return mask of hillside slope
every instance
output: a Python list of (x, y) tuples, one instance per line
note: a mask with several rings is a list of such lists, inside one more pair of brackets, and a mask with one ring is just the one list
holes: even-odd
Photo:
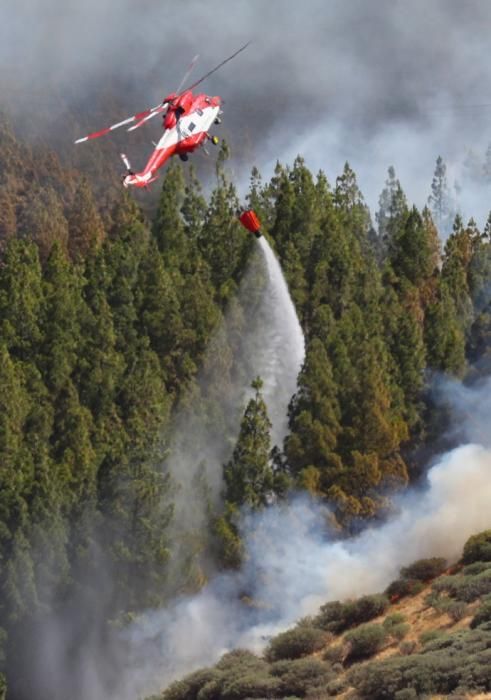
[(235, 650), (224, 655), (214, 667), (198, 670), (149, 700), (238, 700), (249, 698), (326, 698), (407, 700), (432, 697), (483, 698), (491, 697), (491, 530), (472, 537), (466, 543), (460, 563), (449, 569), (444, 559), (438, 558), (420, 560), (401, 570), (401, 577), (390, 585), (383, 594), (364, 596), (356, 600), (327, 602), (315, 617), (301, 619), (296, 626), (270, 639), (262, 657), (245, 650)]

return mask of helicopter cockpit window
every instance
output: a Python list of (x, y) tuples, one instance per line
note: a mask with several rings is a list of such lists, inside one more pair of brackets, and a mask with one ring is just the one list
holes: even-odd
[(191, 132), (195, 129), (196, 125), (192, 122), (190, 122), (188, 126), (189, 131)]

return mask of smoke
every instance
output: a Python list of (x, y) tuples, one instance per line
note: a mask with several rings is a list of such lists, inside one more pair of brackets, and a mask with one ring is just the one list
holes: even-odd
[[(470, 148), (482, 158), (491, 139), (491, 107), (475, 109), (471, 105), (491, 103), (490, 33), (491, 6), (487, 0), (435, 0), (431, 2), (314, 0), (301, 4), (288, 0), (235, 0), (232, 7), (223, 0), (172, 2), (168, 0), (66, 0), (11, 0), (0, 4), (0, 109), (7, 109), (31, 135), (64, 147), (86, 131), (106, 126), (99, 119), (118, 119), (157, 102), (177, 85), (191, 58), (198, 52), (202, 58), (192, 77), (198, 77), (252, 38), (253, 45), (202, 86), (206, 91), (225, 98), (223, 134), (231, 145), (240, 176), (255, 163), (268, 177), (277, 159), (288, 163), (300, 152), (312, 169), (323, 168), (332, 182), (347, 159), (358, 174), (360, 186), (373, 211), (389, 165), (393, 165), (410, 202), (425, 205), (437, 156), (441, 154), (449, 168), (449, 185), (461, 181), (460, 206), (465, 217), (473, 215), (482, 227), (489, 200), (489, 183), (470, 188), (463, 163)], [(89, 648), (74, 650), (73, 619), (53, 626), (35, 653), (48, 661), (40, 673), (55, 686), (50, 697), (62, 700), (75, 694), (87, 700), (129, 700), (198, 666), (214, 662), (223, 651), (238, 645), (260, 650), (268, 636), (312, 612), (325, 600), (381, 590), (396, 575), (399, 567), (421, 556), (457, 557), (468, 535), (491, 526), (491, 452), (486, 422), (489, 412), (489, 387), (475, 390), (454, 384), (445, 390), (459, 421), (459, 447), (444, 456), (429, 469), (426, 487), (403, 497), (392, 520), (347, 542), (331, 542), (326, 536), (326, 511), (302, 497), (285, 507), (278, 505), (258, 514), (244, 513), (242, 529), (248, 555), (243, 572), (215, 577), (196, 597), (179, 599), (166, 610), (149, 611), (139, 624), (129, 627), (110, 659), (97, 657), (102, 646), (95, 631)], [(175, 472), (180, 474), (182, 504), (196, 505), (191, 498), (198, 459), (181, 454), (177, 438)], [(201, 455), (210, 468), (208, 475), (214, 489), (219, 490), (218, 467), (233, 444), (230, 440), (218, 452)], [(141, 163), (143, 146), (126, 135), (130, 160)], [(74, 676), (62, 660), (80, 653), (81, 676)], [(237, 381), (237, 396), (244, 395), (251, 378), (246, 371)], [(74, 133), (64, 117), (76, 114), (85, 131)], [(145, 132), (149, 145), (160, 128), (151, 122)], [(270, 333), (263, 325), (263, 336), (255, 336), (254, 348)], [(119, 154), (114, 148), (114, 168), (120, 172)], [(106, 100), (116, 95), (113, 115)], [(240, 415), (230, 417), (237, 427)], [(112, 668), (118, 679), (115, 689)]]
[(306, 615), (314, 614), (323, 602), (381, 591), (397, 576), (400, 568), (421, 557), (442, 556), (453, 562), (458, 558), (468, 537), (491, 526), (491, 438), (488, 431), (491, 388), (491, 378), (475, 389), (455, 382), (442, 381), (439, 388), (440, 399), (450, 405), (458, 432), (453, 435), (459, 446), (438, 458), (430, 468), (424, 485), (403, 495), (395, 505), (395, 515), (383, 525), (369, 528), (351, 540), (333, 541), (328, 536), (328, 510), (305, 496), (298, 496), (286, 504), (278, 504), (259, 513), (244, 512), (241, 527), (247, 554), (243, 569), (239, 573), (218, 575), (198, 595), (178, 600), (166, 610), (149, 611), (141, 622), (126, 631), (131, 654), (130, 672), (123, 686), (131, 689), (128, 700), (143, 690), (154, 690), (199, 667), (213, 663), (226, 651), (242, 646), (260, 653), (270, 637)]
[(478, 445), (465, 445), (443, 456), (429, 471), (427, 489), (408, 494), (399, 504), (399, 512), (390, 522), (378, 528), (369, 529), (350, 541), (330, 542), (326, 537), (326, 511), (302, 496), (286, 506), (275, 506), (259, 514), (245, 514), (242, 526), (249, 558), (240, 574), (219, 576), (197, 596), (179, 601), (169, 609), (149, 612), (143, 623), (127, 631), (135, 652), (131, 666), (134, 697), (141, 681), (146, 690), (154, 690), (199, 667), (215, 662), (221, 654), (233, 648), (246, 647), (260, 653), (270, 636), (286, 628), (303, 616), (314, 613), (324, 601), (381, 591), (397, 576), (400, 567), (422, 557), (443, 556), (451, 560), (458, 559), (467, 537), (491, 526), (491, 449)]
[[(491, 67), (489, 63), (491, 6), (487, 0), (470, 0), (464, 6), (457, 0), (417, 0), (409, 5), (401, 0), (380, 0), (375, 4), (360, 0), (311, 0), (305, 5), (289, 0), (236, 0), (232, 8), (223, 0), (189, 0), (183, 5), (164, 0), (89, 0), (84, 2), (49, 0), (21, 0), (0, 6), (0, 104), (13, 112), (30, 130), (65, 147), (77, 136), (62, 116), (78, 113), (82, 130), (101, 128), (101, 118), (119, 119), (157, 101), (178, 84), (192, 56), (201, 54), (191, 80), (200, 76), (252, 38), (252, 46), (208, 80), (202, 88), (225, 99), (223, 133), (231, 145), (240, 176), (255, 163), (268, 177), (276, 159), (288, 162), (299, 152), (313, 169), (323, 168), (332, 182), (349, 159), (372, 210), (376, 209), (388, 166), (393, 165), (410, 201), (425, 205), (437, 156), (441, 155), (449, 167), (449, 186), (459, 181), (459, 205), (465, 217), (473, 215), (481, 226), (485, 219), (490, 180), (480, 182), (482, 197), (475, 199), (465, 161), (470, 148), (482, 160), (491, 138)], [(147, 154), (139, 136), (123, 135), (131, 159), (139, 163)], [(159, 132), (159, 125), (151, 122), (144, 133), (149, 145)], [(118, 149), (113, 149), (114, 167), (120, 172)], [(111, 108), (109, 96), (117, 96)]]

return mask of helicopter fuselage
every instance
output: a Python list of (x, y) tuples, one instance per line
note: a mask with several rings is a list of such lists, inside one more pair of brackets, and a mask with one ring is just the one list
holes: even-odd
[(193, 95), (192, 91), (186, 91), (176, 99), (171, 96), (165, 99), (169, 102), (169, 106), (164, 116), (163, 121), (164, 132), (142, 171), (137, 173), (130, 173), (124, 178), (123, 183), (125, 187), (145, 187), (158, 177), (157, 172), (171, 156), (189, 154), (202, 145), (210, 138), (209, 129), (220, 114), (221, 100), (219, 96), (209, 96), (205, 94)]

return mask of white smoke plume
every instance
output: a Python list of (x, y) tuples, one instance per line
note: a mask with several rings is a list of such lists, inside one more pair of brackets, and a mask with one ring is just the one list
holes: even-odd
[[(242, 646), (260, 652), (270, 636), (287, 627), (303, 616), (314, 613), (323, 602), (381, 591), (397, 576), (400, 567), (422, 557), (443, 556), (451, 560), (457, 559), (467, 538), (474, 533), (491, 527), (491, 449), (473, 444), (457, 448), (441, 458), (429, 471), (427, 487), (407, 495), (400, 501), (398, 514), (383, 526), (367, 530), (350, 541), (330, 542), (325, 535), (325, 511), (302, 496), (287, 506), (275, 506), (259, 514), (244, 516), (243, 528), (249, 560), (240, 574), (219, 576), (197, 596), (179, 601), (168, 610), (148, 612), (144, 622), (128, 631), (135, 654), (130, 665), (133, 699), (141, 681), (148, 690), (163, 687), (172, 680), (199, 667), (213, 663), (226, 651)], [(255, 603), (241, 602), (240, 597), (245, 595)]]
[(241, 525), (247, 553), (245, 565), (239, 573), (218, 576), (196, 596), (179, 600), (166, 610), (148, 612), (141, 624), (129, 629), (130, 647), (135, 651), (130, 665), (133, 697), (139, 687), (154, 689), (201, 666), (213, 663), (227, 650), (242, 646), (260, 653), (270, 636), (287, 627), (303, 616), (314, 613), (323, 602), (382, 591), (398, 574), (400, 568), (419, 558), (443, 555), (451, 562), (458, 558), (468, 537), (491, 526), (491, 435), (489, 431), (491, 379), (473, 389), (456, 382), (443, 382), (440, 389), (441, 398), (451, 405), (455, 422), (459, 424), (458, 446), (436, 460), (428, 471), (426, 483), (402, 496), (391, 519), (381, 526), (369, 528), (351, 540), (331, 541), (328, 534), (326, 509), (302, 495), (287, 504), (278, 504), (259, 513), (244, 513)]

